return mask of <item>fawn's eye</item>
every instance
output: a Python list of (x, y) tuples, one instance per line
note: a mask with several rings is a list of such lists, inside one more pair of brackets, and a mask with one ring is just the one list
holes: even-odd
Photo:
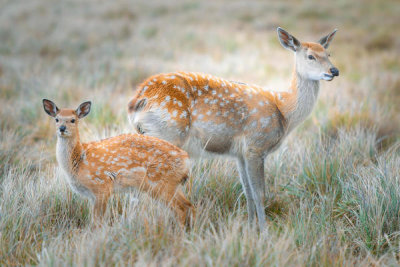
[(75, 119), (73, 119), (72, 118), (71, 123), (75, 123)]
[(313, 60), (315, 60), (315, 57), (311, 55), (308, 55), (308, 59)]
[(57, 118), (54, 120), (57, 122), (59, 122), (59, 119)]

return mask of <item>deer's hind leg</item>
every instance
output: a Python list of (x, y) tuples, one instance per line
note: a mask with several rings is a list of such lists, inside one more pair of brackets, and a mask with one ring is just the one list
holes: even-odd
[(107, 206), (108, 201), (111, 194), (111, 192), (102, 192), (104, 193), (99, 193), (95, 195), (94, 205), (92, 215), (92, 222), (96, 224), (100, 224), (103, 221)]
[(191, 202), (186, 198), (184, 194), (180, 188), (178, 188), (175, 193), (174, 200), (176, 202), (177, 210), (178, 208), (181, 212), (180, 219), (181, 224), (184, 224), (190, 227), (194, 224), (196, 214), (195, 213), (195, 209)]
[(264, 168), (264, 161), (261, 155), (254, 154), (250, 153), (245, 159), (246, 170), (249, 180), (250, 187), (255, 204), (258, 220), (260, 231), (264, 230), (266, 219), (264, 207), (265, 197), (265, 191)]
[(244, 159), (241, 157), (237, 160), (237, 163), (239, 175), (245, 196), (246, 196), (247, 204), (248, 217), (249, 223), (253, 222), (255, 218), (255, 211), (256, 213), (252, 190), (250, 186), (249, 179), (248, 175), (247, 174), (246, 167)]
[(150, 194), (151, 194), (153, 198), (160, 200), (173, 209), (177, 216), (179, 224), (183, 227), (186, 225), (190, 225), (194, 220), (195, 216), (195, 210), (192, 204), (185, 196), (182, 191), (179, 187), (179, 184), (170, 184), (166, 181), (162, 181), (159, 183), (150, 190)]
[(154, 198), (160, 200), (171, 207), (177, 215), (179, 223), (183, 226), (187, 223), (187, 218), (188, 220), (190, 214), (192, 221), (194, 218), (194, 210), (193, 206), (189, 200), (185, 197), (182, 191), (179, 187), (180, 183), (175, 179), (163, 179), (156, 181), (151, 181), (147, 176), (144, 168), (138, 168), (135, 173), (119, 173), (116, 178), (116, 182), (119, 186), (124, 188), (129, 187), (134, 187), (141, 191), (148, 192)]

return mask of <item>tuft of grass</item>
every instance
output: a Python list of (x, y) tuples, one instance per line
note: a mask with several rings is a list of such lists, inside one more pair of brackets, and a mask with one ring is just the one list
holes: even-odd
[(379, 32), (370, 35), (365, 44), (366, 49), (370, 51), (376, 50), (381, 51), (391, 49), (395, 44), (395, 40), (393, 36), (390, 32)]
[(150, 39), (154, 38), (157, 34), (158, 32), (158, 28), (154, 27), (149, 27), (147, 28), (146, 28), (142, 30), (142, 34), (146, 39)]
[(323, 129), (326, 134), (332, 137), (336, 137), (340, 130), (349, 131), (359, 128), (365, 129), (367, 131), (375, 130), (376, 134), (376, 147), (383, 150), (388, 148), (395, 143), (398, 138), (400, 133), (400, 129), (398, 125), (393, 123), (392, 119), (388, 116), (376, 116), (376, 114), (373, 114), (371, 110), (368, 110), (364, 107), (361, 111), (357, 112), (353, 112), (347, 111), (340, 112), (337, 110), (333, 110), (329, 111), (328, 116), (327, 122), (323, 125)]
[(91, 114), (87, 119), (86, 121), (93, 124), (101, 126), (112, 125), (114, 125), (117, 120), (117, 116), (111, 106), (108, 104), (101, 105), (100, 103), (95, 103), (97, 104), (92, 106)]
[(398, 240), (400, 231), (400, 194), (398, 185), (400, 169), (399, 164), (395, 163), (398, 158), (400, 151), (399, 147), (385, 153), (377, 159), (377, 165), (360, 168), (351, 176), (350, 185), (348, 189), (347, 200), (358, 204), (351, 208), (349, 218), (351, 218), (350, 234), (358, 245), (366, 248), (374, 254), (378, 255), (388, 251), (399, 251), (395, 244)]
[(121, 19), (125, 18), (129, 20), (130, 21), (134, 21), (137, 17), (137, 16), (132, 10), (124, 8), (119, 8), (121, 9), (115, 9), (107, 10), (102, 16), (103, 18), (111, 20)]

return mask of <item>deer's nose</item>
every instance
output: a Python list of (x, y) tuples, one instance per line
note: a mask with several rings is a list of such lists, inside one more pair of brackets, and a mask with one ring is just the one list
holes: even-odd
[(67, 126), (63, 125), (59, 127), (59, 129), (61, 133), (65, 132), (66, 128), (66, 127)]
[(332, 67), (331, 69), (330, 67), (330, 71), (333, 76), (339, 76), (339, 71), (336, 67)]

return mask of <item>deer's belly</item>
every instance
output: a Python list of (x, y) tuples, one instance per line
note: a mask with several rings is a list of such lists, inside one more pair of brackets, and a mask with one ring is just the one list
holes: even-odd
[(218, 123), (211, 121), (194, 121), (192, 125), (190, 130), (189, 137), (184, 147), (184, 149), (188, 151), (190, 155), (195, 156), (200, 156), (206, 152), (209, 152), (219, 154), (225, 154), (230, 152), (236, 130), (231, 128), (230, 126), (225, 123)]

